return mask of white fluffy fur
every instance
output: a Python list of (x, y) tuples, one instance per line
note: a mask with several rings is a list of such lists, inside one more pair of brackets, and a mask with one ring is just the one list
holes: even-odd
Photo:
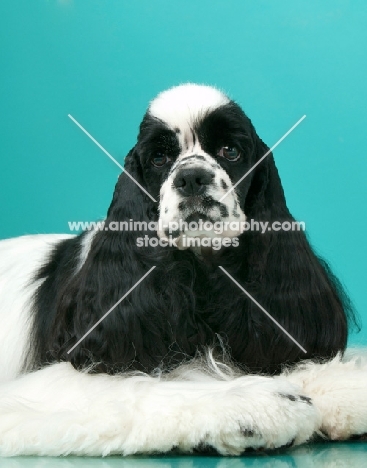
[(84, 235), (82, 242), (80, 255), (79, 259), (78, 270), (79, 271), (81, 267), (82, 267), (86, 260), (90, 251), (93, 240), (98, 231), (97, 230), (93, 230), (88, 232)]
[(29, 285), (35, 271), (44, 264), (53, 245), (60, 240), (71, 237), (70, 235), (34, 235), (0, 241), (0, 382), (13, 378), (21, 371), (28, 349), (28, 344), (30, 320), (30, 307), (31, 299), (38, 284)]
[(171, 129), (188, 127), (188, 125), (192, 128), (197, 118), (204, 113), (217, 108), (229, 102), (229, 98), (215, 87), (188, 83), (186, 84), (174, 87), (160, 93), (151, 103), (149, 107), (149, 113), (167, 124)]
[[(95, 455), (148, 453), (160, 451), (165, 452), (175, 447), (188, 452), (200, 443), (207, 443), (215, 447), (224, 455), (238, 455), (249, 446), (274, 448), (286, 444), (296, 438), (296, 443), (305, 442), (318, 426), (318, 414), (315, 408), (302, 401), (290, 401), (279, 394), (299, 394), (296, 387), (282, 378), (244, 377), (221, 381), (218, 377), (195, 373), (193, 380), (166, 380), (140, 375), (130, 377), (98, 375), (91, 375), (74, 370), (70, 364), (60, 363), (2, 385), (0, 392), (0, 455), (35, 454), (49, 455), (84, 454)], [(255, 436), (245, 435), (247, 430), (254, 430)]]
[(307, 395), (311, 396), (314, 404), (318, 409), (322, 417), (321, 421), (320, 430), (333, 440), (342, 440), (347, 439), (354, 434), (363, 434), (367, 432), (367, 356), (360, 350), (356, 350), (353, 357), (348, 357), (342, 362), (338, 357), (324, 364), (306, 363), (286, 375), (287, 380), (300, 386)]

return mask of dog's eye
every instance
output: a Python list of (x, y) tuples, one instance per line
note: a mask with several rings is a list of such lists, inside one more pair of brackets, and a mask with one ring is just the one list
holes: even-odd
[(225, 158), (229, 161), (236, 161), (240, 158), (241, 154), (239, 150), (235, 147), (227, 146), (225, 146), (221, 148), (217, 154), (217, 155)]
[(161, 167), (163, 166), (171, 160), (168, 156), (163, 153), (157, 153), (155, 157), (153, 159), (152, 157), (151, 163), (156, 167)]

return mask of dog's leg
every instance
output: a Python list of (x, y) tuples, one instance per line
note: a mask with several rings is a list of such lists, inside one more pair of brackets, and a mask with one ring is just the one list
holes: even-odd
[(311, 398), (314, 404), (320, 412), (322, 419), (320, 429), (322, 433), (332, 440), (345, 440), (356, 435), (362, 435), (367, 433), (367, 359), (360, 352), (360, 356), (356, 355), (342, 360), (339, 355), (332, 360), (323, 364), (311, 363), (301, 364), (297, 369), (285, 374), (288, 380), (300, 386), (307, 396)]
[(198, 447), (212, 447), (223, 455), (237, 455), (249, 448), (273, 448), (305, 442), (310, 438), (319, 424), (317, 412), (309, 399), (300, 394), (297, 387), (283, 378), (269, 378), (257, 376), (246, 376), (223, 380), (199, 373), (190, 379), (179, 378), (179, 372), (175, 371), (175, 378), (171, 380), (150, 377), (145, 375), (123, 376), (92, 375), (76, 371), (69, 363), (60, 363), (0, 385), (0, 455), (6, 456), (24, 454), (53, 455), (80, 454), (97, 455), (165, 452), (175, 449), (189, 453)]

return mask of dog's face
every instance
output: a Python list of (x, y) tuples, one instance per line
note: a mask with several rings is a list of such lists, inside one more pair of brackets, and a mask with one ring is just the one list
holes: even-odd
[[(191, 221), (198, 226), (199, 220), (215, 223), (221, 222), (224, 229), (219, 236), (226, 237), (234, 237), (241, 233), (239, 227), (246, 218), (244, 210), (246, 195), (251, 182), (251, 174), (247, 177), (232, 191), (233, 186), (251, 167), (255, 161), (255, 133), (251, 123), (237, 104), (215, 88), (190, 84), (186, 84), (165, 91), (152, 101), (140, 127), (137, 149), (147, 190), (159, 201), (159, 219), (161, 228), (157, 234), (162, 238), (172, 235), (176, 239), (183, 235), (196, 237), (205, 236), (210, 237), (214, 234), (207, 230), (194, 229), (186, 227)], [(178, 229), (170, 229), (171, 225)]]

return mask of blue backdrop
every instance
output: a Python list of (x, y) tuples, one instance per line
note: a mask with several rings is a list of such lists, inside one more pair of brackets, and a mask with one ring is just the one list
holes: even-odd
[(70, 112), (120, 163), (135, 141), (138, 125), (150, 99), (163, 89), (187, 81), (217, 85), (238, 101), (252, 119), (259, 134), (271, 147), (304, 113), (308, 117), (274, 152), (291, 210), (298, 219), (306, 222), (309, 238), (318, 252), (327, 258), (347, 288), (366, 326), (360, 334), (351, 338), (352, 343), (367, 343), (367, 299), (365, 294), (367, 254), (365, 238), (367, 193), (366, 186), (366, 82), (367, 6), (363, 0), (294, 1), (200, 0), (171, 1), (85, 0), (4, 0), (0, 3), (1, 71), (0, 133), (1, 171), (1, 238), (30, 233), (68, 232), (68, 220), (91, 220), (104, 217), (120, 170), (66, 117)]

